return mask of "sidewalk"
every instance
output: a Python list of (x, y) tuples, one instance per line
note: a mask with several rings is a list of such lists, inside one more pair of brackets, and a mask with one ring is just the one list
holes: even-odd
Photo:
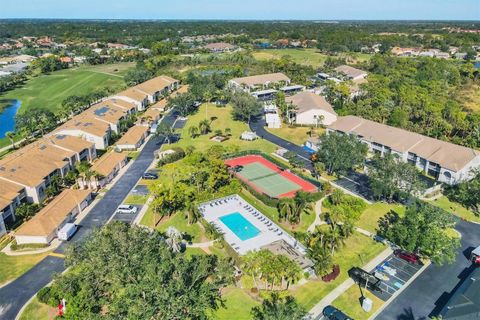
[(316, 215), (316, 217), (313, 223), (308, 227), (307, 232), (311, 233), (315, 231), (315, 227), (318, 225), (326, 224), (325, 223), (325, 221), (322, 221), (320, 217), (320, 216), (322, 212), (322, 204), (326, 197), (323, 197), (323, 198), (316, 202), (315, 204), (314, 211)]
[[(314, 319), (320, 315), (321, 315), (324, 308), (329, 305), (337, 298), (354, 284), (354, 281), (350, 278), (346, 280), (338, 286), (327, 295), (310, 310), (309, 315), (310, 319)], [(392, 251), (390, 248), (386, 248), (386, 249), (365, 265), (362, 268), (367, 271), (372, 270), (392, 253)]]

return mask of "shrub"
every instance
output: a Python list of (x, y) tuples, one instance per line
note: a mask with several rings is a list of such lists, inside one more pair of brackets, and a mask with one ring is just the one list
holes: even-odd
[(333, 268), (332, 272), (322, 277), (322, 280), (325, 282), (329, 282), (334, 280), (338, 277), (340, 273), (340, 269), (339, 265), (334, 265)]
[(177, 147), (171, 149), (175, 151), (175, 152), (171, 154), (165, 156), (161, 159), (159, 160), (157, 165), (160, 167), (166, 164), (175, 162), (185, 157), (185, 151), (181, 148), (177, 148)]
[(51, 287), (44, 287), (38, 291), (37, 296), (38, 300), (42, 303), (46, 304), (52, 307), (57, 307), (61, 299), (60, 295), (56, 288), (53, 286), (49, 286)]

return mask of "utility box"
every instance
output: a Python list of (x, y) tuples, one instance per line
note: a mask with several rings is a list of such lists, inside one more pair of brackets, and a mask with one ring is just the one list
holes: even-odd
[(371, 299), (365, 297), (362, 302), (362, 307), (365, 312), (370, 312), (372, 309), (373, 303)]

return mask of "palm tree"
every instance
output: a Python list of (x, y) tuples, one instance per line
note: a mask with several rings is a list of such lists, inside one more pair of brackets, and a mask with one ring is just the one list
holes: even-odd
[(206, 119), (199, 122), (198, 128), (201, 134), (204, 134), (202, 135), (209, 133), (211, 130), (210, 124), (208, 120), (206, 120)]
[(277, 207), (279, 212), (279, 216), (280, 220), (289, 221), (291, 220), (294, 214), (295, 208), (295, 204), (292, 198), (282, 198), (278, 203)]
[(173, 252), (177, 253), (181, 251), (182, 245), (183, 234), (178, 230), (170, 225), (166, 231), (167, 238), (165, 241), (170, 250)]
[(173, 128), (165, 124), (163, 124), (158, 127), (156, 132), (155, 135), (158, 136), (164, 136), (167, 141), (168, 145), (169, 144), (171, 143), (171, 139), (174, 135), (174, 131)]
[(14, 139), (15, 137), (15, 133), (11, 131), (9, 131), (5, 133), (5, 135), (10, 141), (12, 145), (12, 149), (15, 149), (15, 143)]
[(186, 204), (186, 208), (185, 212), (188, 224), (191, 224), (196, 223), (201, 216), (201, 214), (194, 202), (189, 202)]
[(295, 195), (293, 199), (294, 205), (294, 209), (295, 207), (292, 217), (292, 222), (297, 223), (301, 222), (300, 221), (301, 215), (303, 212), (309, 212), (313, 209), (311, 201), (311, 196), (308, 192), (298, 191)]
[(191, 138), (193, 138), (197, 137), (199, 130), (199, 128), (195, 126), (191, 126), (190, 128), (189, 126), (188, 132)]
[(292, 296), (287, 296), (281, 299), (278, 293), (272, 293), (270, 297), (264, 300), (261, 306), (254, 307), (251, 312), (254, 320), (300, 320), (304, 318), (307, 313), (295, 300)]
[(260, 262), (259, 259), (257, 252), (251, 251), (246, 255), (242, 259), (244, 263), (243, 268), (245, 272), (246, 273), (251, 275), (254, 282), (255, 287), (258, 288), (257, 277), (258, 276), (261, 264), (261, 260)]
[(215, 225), (212, 223), (207, 223), (205, 226), (205, 231), (208, 236), (212, 239), (215, 240), (219, 240), (223, 238), (223, 233), (216, 229)]

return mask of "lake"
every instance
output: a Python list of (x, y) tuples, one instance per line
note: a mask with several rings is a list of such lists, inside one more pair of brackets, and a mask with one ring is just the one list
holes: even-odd
[(12, 100), (11, 104), (4, 109), (3, 110), (0, 114), (0, 139), (5, 137), (6, 132), (13, 131), (14, 131), (15, 125), (15, 117), (22, 103), (18, 100)]

